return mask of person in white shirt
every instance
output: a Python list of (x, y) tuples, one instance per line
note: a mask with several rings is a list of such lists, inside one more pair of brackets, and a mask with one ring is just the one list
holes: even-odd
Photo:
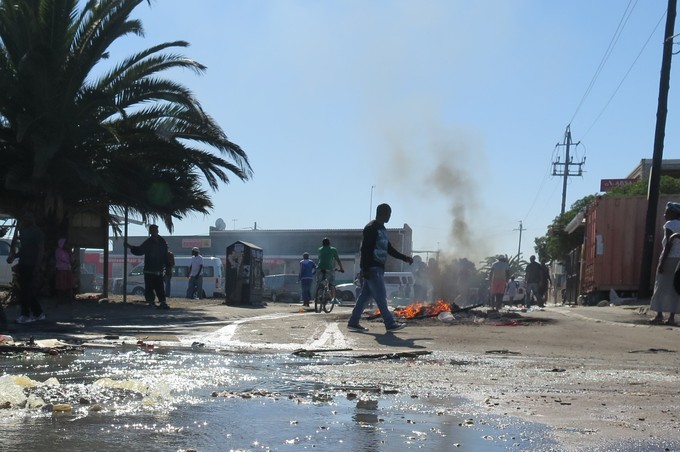
[(199, 248), (195, 247), (192, 250), (192, 254), (191, 263), (189, 269), (189, 278), (186, 298), (191, 299), (197, 299), (202, 298), (202, 280), (203, 258), (200, 254)]
[[(674, 273), (680, 262), (680, 241), (676, 240), (673, 236), (680, 231), (680, 203), (674, 202), (667, 202), (664, 217), (666, 221), (663, 226), (664, 235), (662, 241), (662, 251), (657, 268), (653, 294), (651, 298), (649, 310), (658, 313), (650, 322), (652, 324), (663, 324), (671, 326), (675, 325), (675, 314), (680, 312), (680, 297), (674, 286)], [(668, 318), (664, 323), (663, 312), (668, 313)]]

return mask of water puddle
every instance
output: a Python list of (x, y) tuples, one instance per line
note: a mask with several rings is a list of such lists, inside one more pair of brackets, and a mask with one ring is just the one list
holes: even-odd
[(364, 386), (352, 377), (354, 358), (339, 356), (298, 357), (290, 353), (242, 354), (160, 348), (153, 350), (88, 348), (83, 353), (54, 356), (35, 354), (0, 358), (0, 422), (3, 426), (0, 449), (19, 451), (50, 450), (196, 450), (200, 451), (247, 450), (353, 450), (370, 451), (423, 449), (432, 450), (546, 450), (553, 444), (548, 430), (539, 425), (466, 412), (465, 401), (455, 397), (417, 396), (375, 386)]

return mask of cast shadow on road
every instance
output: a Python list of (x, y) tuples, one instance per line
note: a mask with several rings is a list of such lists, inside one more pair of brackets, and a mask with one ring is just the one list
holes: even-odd
[(433, 338), (403, 338), (394, 333), (388, 332), (384, 334), (372, 333), (365, 333), (374, 336), (377, 343), (384, 346), (392, 347), (396, 347), (418, 349), (423, 349), (427, 347), (421, 345), (417, 345), (416, 341), (422, 340), (425, 341), (429, 341)]
[(22, 334), (34, 334), (49, 335), (60, 338), (67, 338), (81, 334), (121, 334), (122, 330), (131, 331), (135, 334), (146, 332), (159, 334), (172, 332), (172, 326), (183, 325), (196, 325), (219, 322), (221, 319), (209, 314), (197, 314), (194, 310), (182, 308), (172, 308), (167, 310), (142, 306), (118, 306), (114, 305), (88, 307), (75, 305), (56, 308), (48, 309), (48, 316), (47, 320), (24, 325), (18, 324), (10, 324), (7, 331)]

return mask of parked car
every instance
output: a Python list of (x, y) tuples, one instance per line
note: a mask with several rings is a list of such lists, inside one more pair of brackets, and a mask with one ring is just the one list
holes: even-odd
[(355, 301), (358, 295), (358, 287), (353, 283), (345, 283), (336, 285), (336, 298), (342, 302), (351, 302)]
[(279, 301), (285, 301), (296, 302), (300, 300), (300, 287), (297, 274), (278, 274), (276, 275), (269, 275), (264, 277), (263, 286), (263, 298), (270, 299), (274, 302)]

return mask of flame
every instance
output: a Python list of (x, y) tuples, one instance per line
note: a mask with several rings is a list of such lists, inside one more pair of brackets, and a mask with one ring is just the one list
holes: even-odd
[(432, 304), (424, 304), (417, 302), (400, 309), (395, 309), (393, 312), (401, 317), (409, 319), (420, 317), (428, 317), (435, 316), (442, 312), (451, 311), (450, 305), (441, 299)]

